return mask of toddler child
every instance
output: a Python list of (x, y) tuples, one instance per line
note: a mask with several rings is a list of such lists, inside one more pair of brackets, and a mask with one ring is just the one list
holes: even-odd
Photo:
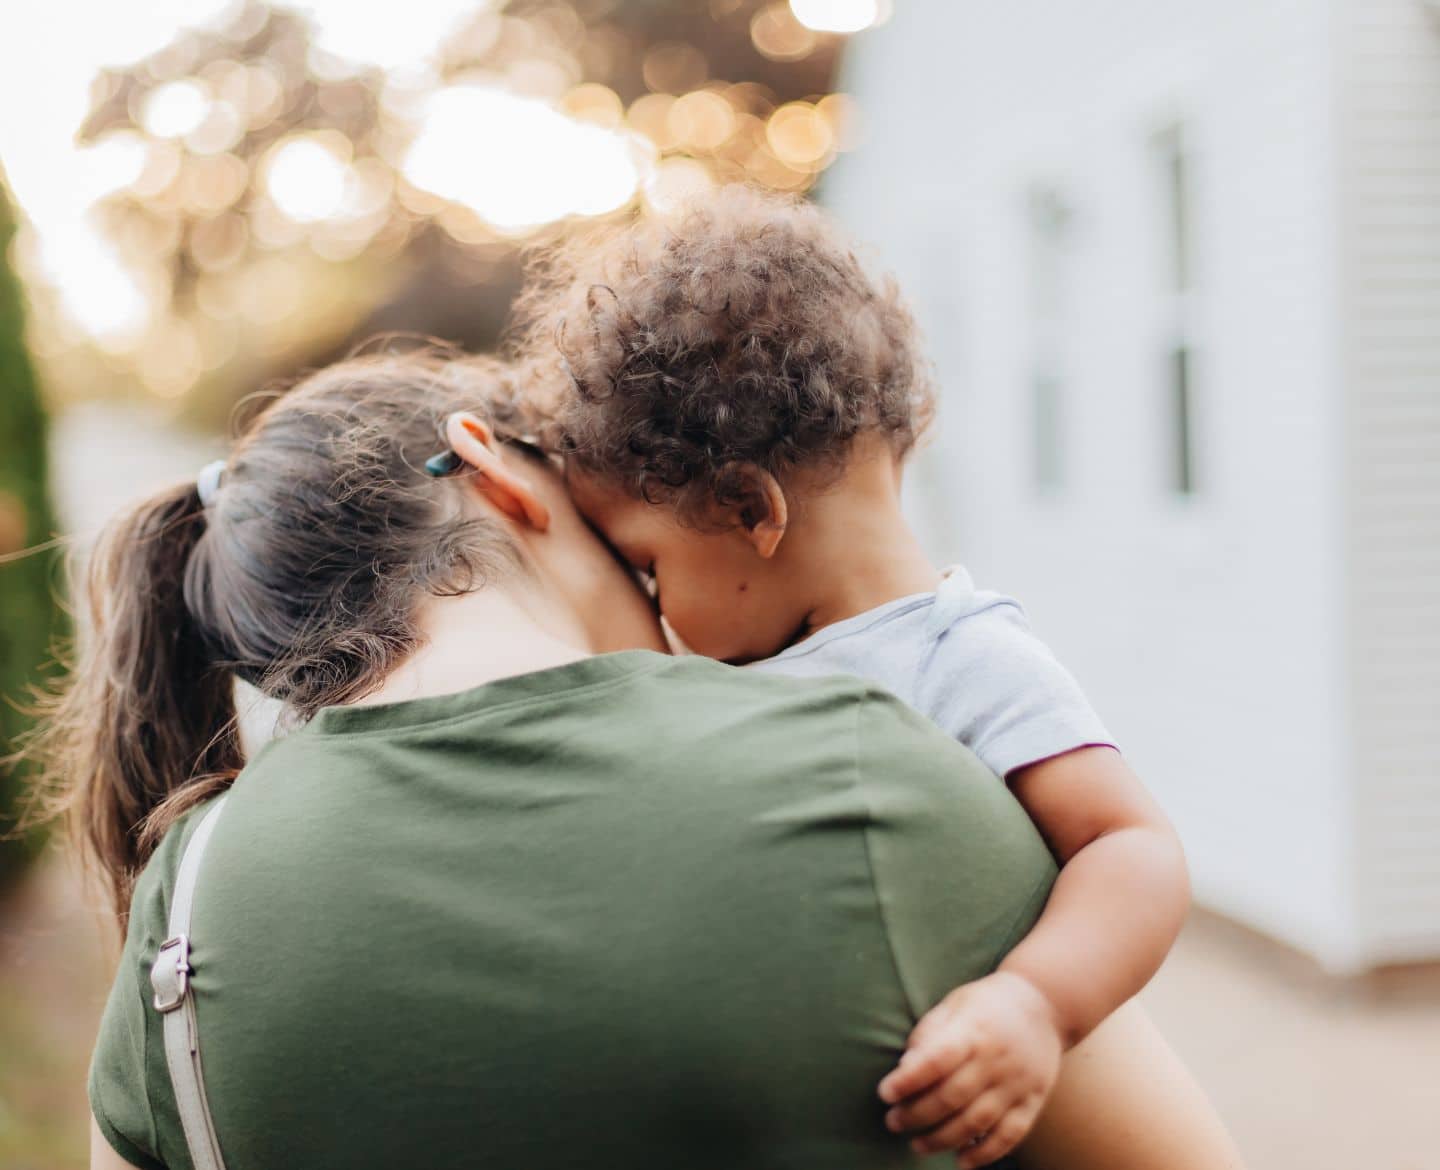
[(1003, 776), (1063, 867), (1041, 920), (991, 976), (956, 990), (921, 1019), (898, 1066), (879, 1086), (891, 1129), (911, 1135), (917, 1152), (958, 1149), (960, 1167), (981, 1166), (1010, 1151), (1029, 1130), (1056, 1078), (1060, 1055), (1148, 982), (1173, 943), (1188, 906), (1188, 880), (1178, 838), (1116, 749), (1075, 681), (1033, 633), (1014, 600), (976, 590), (964, 570), (932, 567), (901, 513), (900, 471), (931, 415), (932, 394), (912, 320), (891, 284), (872, 281), (819, 209), (734, 186), (671, 217), (639, 220), (559, 254), (535, 282), (522, 307), (523, 348), (544, 389), (539, 406), (548, 443), (563, 453), (576, 502), (622, 556), (653, 581), (659, 607), (673, 632), (694, 651), (761, 670), (804, 675), (851, 673), (879, 682), (951, 733)]

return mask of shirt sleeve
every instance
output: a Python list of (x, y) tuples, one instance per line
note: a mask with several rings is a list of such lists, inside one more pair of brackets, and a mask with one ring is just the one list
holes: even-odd
[(165, 912), (161, 886), (162, 857), (159, 853), (138, 881), (133, 897), (125, 947), (103, 1013), (89, 1071), (88, 1094), (91, 1110), (99, 1129), (116, 1153), (132, 1165), (149, 1170), (165, 1170), (157, 1154), (157, 1138), (150, 1098), (153, 1062), (164, 1057), (149, 1035), (153, 1015), (148, 996), (149, 959), (161, 940)]
[(877, 690), (867, 699), (859, 717), (858, 772), (870, 818), (866, 839), (873, 881), (900, 982), (917, 1019), (955, 987), (991, 973), (1041, 914), (1057, 871), (1040, 834), (1001, 780), (970, 752), (898, 701)]
[(1076, 680), (1033, 631), (1020, 604), (1006, 596), (972, 590), (964, 579), (938, 596), (920, 673), (922, 709), (935, 713), (937, 721), (1003, 778), (1019, 768), (1078, 748), (1093, 745), (1117, 746)]

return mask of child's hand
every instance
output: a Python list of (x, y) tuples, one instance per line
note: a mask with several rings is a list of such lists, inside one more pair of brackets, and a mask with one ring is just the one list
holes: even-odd
[(914, 1134), (912, 1148), (923, 1155), (955, 1148), (960, 1170), (983, 1166), (1009, 1153), (1029, 1133), (1057, 1078), (1063, 1044), (1048, 1000), (1026, 979), (1014, 973), (998, 972), (954, 991), (920, 1021), (897, 1068), (880, 1083), (879, 1096), (891, 1107), (885, 1124), (895, 1132)]

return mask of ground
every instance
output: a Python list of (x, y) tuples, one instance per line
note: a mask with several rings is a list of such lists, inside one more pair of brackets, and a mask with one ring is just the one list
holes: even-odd
[(1144, 998), (1156, 1020), (1214, 1100), (1252, 1170), (1436, 1170), (1440, 1165), (1440, 965), (1388, 971), (1360, 980), (1338, 981), (1322, 976), (1303, 960), (1222, 922), (1197, 914)]
[[(1277, 947), (1203, 915), (1196, 915), (1145, 998), (1152, 1014), (1213, 1097), (1253, 1170), (1435, 1170), (1440, 1167), (1440, 968), (1419, 969), (1343, 984), (1325, 978)], [(21, 893), (0, 907), (0, 1170), (69, 1170), (83, 1166), (86, 1120), (83, 1086), (88, 1049), (102, 1004), (109, 957), (101, 923), (62, 858), (50, 858)]]

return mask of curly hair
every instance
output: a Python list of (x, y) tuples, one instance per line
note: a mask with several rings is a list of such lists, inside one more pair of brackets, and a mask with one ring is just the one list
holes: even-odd
[(933, 415), (933, 391), (928, 366), (919, 358), (917, 329), (892, 280), (870, 278), (833, 222), (815, 206), (737, 185), (720, 189), (670, 217), (644, 218), (567, 241), (540, 256), (519, 307), (518, 358), (527, 363), (547, 442), (594, 475), (649, 503), (669, 503), (692, 522), (714, 503), (734, 503), (741, 465), (756, 465), (784, 482), (796, 468), (841, 471), (854, 440), (866, 432), (886, 435), (898, 457), (910, 451)]

